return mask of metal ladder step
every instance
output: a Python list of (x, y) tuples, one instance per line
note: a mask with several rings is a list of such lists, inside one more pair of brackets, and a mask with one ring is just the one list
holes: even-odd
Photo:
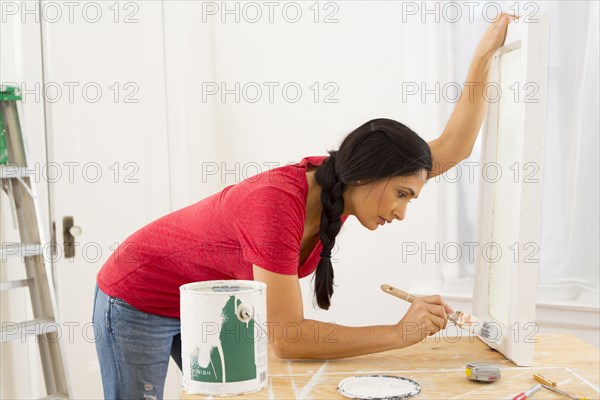
[(16, 243), (6, 242), (1, 245), (0, 251), (0, 261), (6, 262), (9, 257), (17, 257), (21, 258), (30, 256), (41, 255), (43, 254), (43, 246), (39, 243)]
[(29, 278), (27, 279), (16, 280), (10, 281), (0, 282), (0, 292), (14, 289), (24, 287), (29, 287), (30, 283), (33, 282), (33, 278)]
[(37, 336), (57, 331), (61, 328), (56, 321), (47, 319), (39, 318), (33, 320), (16, 323), (3, 322), (0, 331), (2, 343), (17, 339), (24, 339), (28, 336)]
[(22, 178), (29, 176), (35, 176), (36, 172), (26, 167), (13, 165), (0, 165), (0, 179)]

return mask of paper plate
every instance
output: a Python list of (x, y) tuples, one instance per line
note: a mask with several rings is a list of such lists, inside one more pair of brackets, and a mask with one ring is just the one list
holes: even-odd
[(420, 393), (420, 387), (418, 383), (411, 379), (396, 376), (380, 375), (369, 375), (365, 376), (356, 376), (345, 379), (338, 384), (338, 392), (343, 396), (354, 399), (377, 400), (386, 400), (405, 399), (415, 396)]

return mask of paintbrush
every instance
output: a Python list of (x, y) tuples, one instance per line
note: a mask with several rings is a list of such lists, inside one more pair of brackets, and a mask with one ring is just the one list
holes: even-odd
[[(477, 321), (477, 318), (461, 311), (456, 311), (447, 314), (448, 320), (458, 327), (462, 329), (470, 330), (470, 328), (474, 328)], [(386, 284), (382, 284), (381, 287), (382, 291), (404, 300), (412, 304), (415, 297), (405, 291), (398, 289)], [(486, 339), (490, 339), (492, 336), (497, 337), (497, 331), (496, 327), (485, 321), (478, 333), (481, 336)]]

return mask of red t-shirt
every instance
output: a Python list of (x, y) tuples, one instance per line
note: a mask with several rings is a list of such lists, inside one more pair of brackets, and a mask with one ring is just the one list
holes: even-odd
[(314, 272), (319, 261), (322, 245), (319, 241), (303, 265), (299, 265), (306, 210), (306, 199), (308, 191), (306, 172), (308, 165), (320, 165), (326, 157), (306, 157), (299, 163), (276, 168), (246, 179), (192, 205), (167, 215), (145, 226), (126, 239), (115, 251), (103, 266), (97, 277), (98, 287), (108, 295), (121, 298), (142, 311), (167, 317), (180, 318), (179, 286), (190, 282), (227, 279), (253, 280), (252, 263), (275, 273), (304, 277)]

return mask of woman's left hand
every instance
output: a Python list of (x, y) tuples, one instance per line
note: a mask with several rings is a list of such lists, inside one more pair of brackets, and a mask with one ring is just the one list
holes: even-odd
[(475, 51), (474, 58), (477, 58), (487, 60), (493, 55), (495, 51), (503, 45), (506, 35), (508, 24), (519, 17), (506, 13), (502, 13), (492, 22), (480, 41)]

